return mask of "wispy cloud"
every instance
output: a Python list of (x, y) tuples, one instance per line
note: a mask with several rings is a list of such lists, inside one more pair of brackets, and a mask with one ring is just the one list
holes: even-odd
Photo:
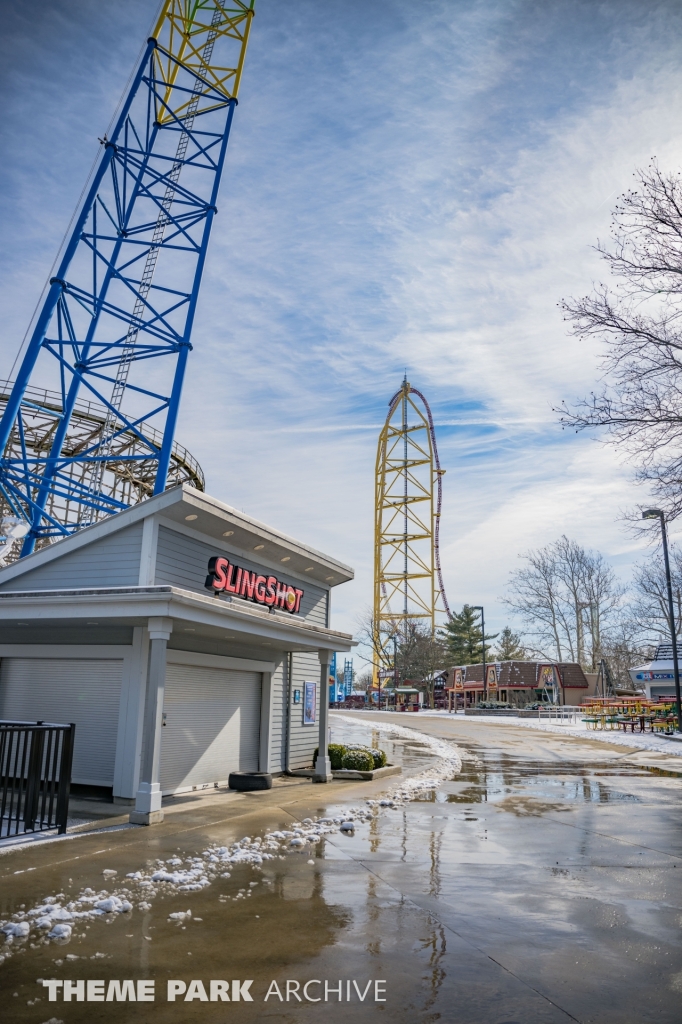
[[(644, 5), (632, 0), (540, 2), (361, 0), (259, 0), (205, 278), (178, 437), (202, 461), (210, 492), (356, 565), (358, 580), (336, 594), (337, 625), (352, 627), (357, 610), (370, 602), (375, 438), (404, 371), (432, 402), (445, 474), (444, 569), (451, 602), (484, 602), (494, 629), (507, 619), (497, 600), (519, 553), (565, 533), (608, 554), (625, 575), (639, 550), (617, 521), (634, 496), (627, 468), (611, 450), (560, 430), (551, 407), (589, 391), (597, 376), (597, 350), (568, 340), (557, 304), (562, 296), (584, 293), (603, 274), (591, 244), (607, 233), (614, 198), (630, 185), (632, 170), (655, 154), (665, 166), (679, 166), (682, 150), (677, 129), (682, 87), (679, 53), (682, 13), (674, 0)], [(155, 10), (155, 3), (123, 2), (112, 7), (54, 0), (37, 29), (9, 4), (4, 63), (5, 157), (2, 167), (4, 363), (9, 364), (95, 150)], [(222, 396), (220, 410), (206, 418), (206, 382)]]

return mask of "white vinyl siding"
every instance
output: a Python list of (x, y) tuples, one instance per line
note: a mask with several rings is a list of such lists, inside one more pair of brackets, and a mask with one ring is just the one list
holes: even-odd
[(123, 659), (8, 657), (2, 659), (0, 670), (0, 720), (39, 721), (76, 724), (72, 779), (74, 783), (107, 786), (113, 785), (117, 730), (123, 666)]
[(258, 771), (260, 723), (261, 674), (256, 672), (179, 664), (172, 664), (169, 651), (164, 702), (165, 725), (162, 730), (160, 781), (164, 794), (225, 781), (232, 770)]
[(0, 584), (0, 589), (4, 591), (20, 591), (122, 586), (138, 586), (142, 531), (142, 523), (137, 523), (85, 545), (74, 551), (65, 553), (41, 566), (31, 569), (12, 579)]
[(281, 772), (285, 770), (287, 765), (286, 750), (287, 731), (285, 718), (288, 677), (288, 656), (282, 658), (271, 678), (272, 693), (271, 702), (270, 764), (270, 771), (275, 772)]
[(267, 575), (274, 574), (283, 581), (304, 590), (300, 611), (294, 618), (302, 618), (316, 625), (327, 627), (327, 615), (328, 595), (327, 591), (309, 582), (288, 575), (285, 570), (268, 568), (239, 553), (232, 553), (225, 545), (218, 542), (207, 544), (161, 525), (159, 530), (155, 579), (157, 585), (170, 585), (186, 588), (203, 594), (207, 592), (204, 585), (207, 572), (208, 559), (215, 554), (223, 554), (244, 568)]
[[(317, 653), (293, 652), (292, 657), (292, 667), (289, 700), (290, 721), (289, 726), (289, 767), (294, 769), (312, 766), (314, 749), (318, 746), (319, 732), (320, 662)], [(314, 725), (303, 725), (304, 697), (304, 684), (307, 681), (316, 683), (316, 721)], [(293, 703), (295, 690), (300, 690), (301, 700), (298, 704)]]

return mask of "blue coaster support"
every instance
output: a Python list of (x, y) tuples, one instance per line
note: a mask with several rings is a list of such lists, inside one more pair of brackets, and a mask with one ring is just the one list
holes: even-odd
[[(135, 474), (137, 462), (154, 469), (154, 494), (165, 490), (197, 303), (253, 14), (253, 0), (168, 0), (139, 63), (110, 137), (101, 139), (102, 154), (41, 308), (0, 423), (0, 495), (11, 514), (30, 525), (21, 554), (30, 554), (38, 541), (56, 539), (127, 507), (102, 485), (107, 466)], [(24, 418), (36, 414), (36, 401), (25, 397), (30, 384), (38, 383), (60, 393), (61, 409), (53, 435), (39, 453), (26, 444)], [(84, 395), (104, 409), (104, 420), (85, 444), (69, 444), (69, 426), (77, 399)], [(68, 522), (48, 510), (57, 504), (79, 507), (79, 514)], [(140, 440), (133, 454), (123, 440), (133, 434)], [(73, 462), (80, 463), (80, 473), (73, 474)], [(228, 208), (238, 197), (227, 195)]]

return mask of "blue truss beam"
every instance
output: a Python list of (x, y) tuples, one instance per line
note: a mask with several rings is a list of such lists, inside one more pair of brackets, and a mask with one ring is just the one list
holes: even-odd
[[(11, 509), (31, 524), (21, 554), (30, 554), (38, 540), (65, 534), (126, 506), (102, 490), (102, 468), (108, 461), (156, 463), (154, 494), (165, 490), (199, 292), (237, 98), (211, 72), (210, 59), (216, 39), (239, 49), (233, 80), (239, 82), (253, 4), (235, 0), (202, 0), (196, 6), (206, 21), (204, 42), (195, 44), (181, 25), (184, 6), (170, 0), (164, 9), (170, 29), (166, 49), (154, 38), (149, 39), (110, 138), (103, 139), (100, 160), (41, 309), (0, 424), (0, 492)], [(25, 442), (25, 420), (37, 407), (24, 396), (35, 374), (43, 382), (47, 373), (55, 378), (62, 405), (50, 449), (46, 454), (31, 452)], [(74, 457), (63, 451), (73, 412), (82, 387), (104, 408), (107, 419), (101, 435)], [(82, 506), (92, 511), (75, 523), (63, 523), (46, 511), (51, 495)], [(136, 436), (139, 442), (134, 455), (111, 454), (111, 444), (124, 434)], [(75, 461), (86, 468), (79, 481), (67, 472)], [(131, 416), (122, 412), (123, 397), (134, 404)], [(161, 431), (161, 443), (152, 441), (149, 426)]]

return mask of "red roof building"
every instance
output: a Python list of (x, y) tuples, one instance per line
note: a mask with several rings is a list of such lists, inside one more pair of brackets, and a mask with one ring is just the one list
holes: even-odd
[(559, 663), (547, 661), (505, 661), (486, 663), (486, 688), (483, 682), (483, 664), (454, 667), (448, 670), (447, 689), (456, 694), (460, 706), (474, 706), (485, 698), (523, 707), (527, 703), (544, 699), (561, 705), (578, 705), (583, 697), (592, 695), (593, 686), (580, 665), (576, 663)]

